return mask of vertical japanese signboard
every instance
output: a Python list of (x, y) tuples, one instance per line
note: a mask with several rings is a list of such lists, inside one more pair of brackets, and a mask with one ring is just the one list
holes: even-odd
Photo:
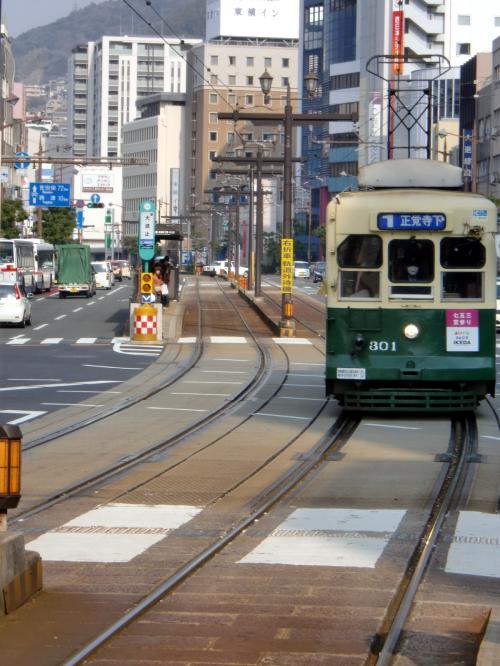
[(281, 294), (291, 294), (293, 286), (293, 239), (285, 238), (281, 240)]
[(393, 4), (392, 19), (392, 55), (396, 57), (392, 62), (392, 73), (396, 75), (403, 74), (404, 39), (404, 15), (402, 9), (402, 1), (398, 0), (394, 0)]
[(471, 182), (472, 178), (472, 162), (473, 152), (472, 129), (464, 129), (463, 134), (463, 143), (462, 145), (463, 149), (462, 162), (463, 170), (464, 182)]
[(155, 202), (147, 200), (141, 202), (140, 207), (139, 232), (138, 244), (139, 246), (139, 256), (144, 261), (148, 261), (154, 258), (155, 250), (155, 223), (156, 211)]

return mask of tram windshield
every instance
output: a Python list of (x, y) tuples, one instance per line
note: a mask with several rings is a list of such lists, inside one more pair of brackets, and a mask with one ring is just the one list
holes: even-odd
[(382, 241), (380, 237), (373, 235), (350, 235), (338, 246), (338, 264), (341, 269), (359, 269), (357, 270), (340, 270), (340, 298), (357, 298), (361, 299), (374, 298), (380, 298), (380, 275), (378, 271), (372, 270), (358, 270), (362, 269), (376, 269), (382, 266)]
[(434, 246), (433, 242), (429, 240), (401, 239), (390, 241), (388, 250), (389, 260), (389, 278), (392, 282), (403, 283), (413, 282), (426, 283), (432, 282), (434, 275)]

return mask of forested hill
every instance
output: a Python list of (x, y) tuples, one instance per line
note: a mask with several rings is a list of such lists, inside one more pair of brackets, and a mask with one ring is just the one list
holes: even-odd
[[(156, 34), (121, 0), (109, 0), (98, 4), (93, 3), (63, 18), (44, 26), (29, 30), (13, 40), (13, 49), (16, 65), (16, 80), (26, 83), (43, 83), (66, 75), (68, 58), (76, 45), (90, 41), (98, 40), (102, 35), (151, 35)], [(153, 0), (152, 6), (164, 19), (163, 25), (159, 17), (141, 0), (131, 0), (131, 4), (159, 31), (165, 36), (204, 37), (206, 0)]]

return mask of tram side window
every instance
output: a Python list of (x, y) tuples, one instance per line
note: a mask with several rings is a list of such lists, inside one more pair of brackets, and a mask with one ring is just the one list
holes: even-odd
[(449, 268), (453, 269), (462, 268), (480, 268), (484, 266), (486, 255), (486, 250), (480, 239), (468, 237), (447, 237), (442, 239), (440, 246), (440, 261), (443, 268)]
[[(353, 235), (348, 236), (339, 246), (337, 250), (337, 261), (340, 268), (340, 288), (339, 292), (341, 298), (352, 298), (367, 299), (380, 297), (380, 272), (375, 270), (355, 270), (359, 269), (376, 269), (382, 266), (382, 242), (380, 236), (370, 235)], [(353, 270), (342, 270), (344, 269), (355, 269)]]
[(388, 268), (390, 281), (398, 283), (416, 282), (427, 283), (432, 282), (434, 278), (434, 246), (432, 241), (423, 239), (419, 240), (412, 238), (410, 239), (401, 239), (393, 240), (389, 243), (388, 252), (389, 265)]

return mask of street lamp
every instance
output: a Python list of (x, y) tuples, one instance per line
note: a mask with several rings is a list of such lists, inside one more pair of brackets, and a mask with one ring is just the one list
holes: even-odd
[[(292, 142), (293, 114), (290, 85), (288, 80), (286, 102), (284, 110), (284, 171), (283, 194), (283, 220), (281, 254), (281, 275), (282, 309), (280, 324), (280, 335), (292, 337), (295, 333), (295, 323), (293, 317), (292, 285), (293, 281), (293, 250), (292, 227)], [(269, 100), (269, 94), (271, 90), (273, 78), (266, 69), (259, 79), (265, 99)], [(318, 78), (314, 73), (309, 73), (303, 78), (308, 96), (313, 96), (317, 88)]]

